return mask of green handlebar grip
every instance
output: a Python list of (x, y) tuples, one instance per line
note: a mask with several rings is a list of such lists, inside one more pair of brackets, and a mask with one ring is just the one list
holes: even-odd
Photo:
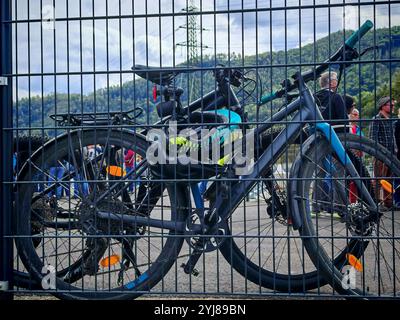
[(273, 94), (266, 95), (261, 97), (259, 104), (260, 105), (264, 104), (268, 102), (272, 101), (277, 98), (277, 93), (275, 92), (271, 93)]
[(354, 47), (355, 45), (359, 40), (361, 38), (373, 27), (373, 25), (372, 21), (368, 20), (362, 25), (362, 26), (347, 39), (345, 43), (346, 43), (347, 46)]

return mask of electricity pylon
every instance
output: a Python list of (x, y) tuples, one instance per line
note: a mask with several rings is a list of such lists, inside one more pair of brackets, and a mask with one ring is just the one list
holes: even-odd
[[(200, 51), (210, 48), (205, 45), (199, 44), (198, 38), (199, 38), (198, 31), (208, 31), (208, 29), (198, 27), (198, 15), (189, 13), (193, 13), (198, 12), (198, 8), (194, 4), (194, 0), (190, 0), (187, 8), (181, 10), (188, 13), (187, 23), (183, 25), (179, 26), (177, 30), (182, 29), (187, 30), (187, 41), (181, 42), (176, 44), (176, 46), (185, 47), (187, 51), (187, 66), (199, 66), (200, 58)], [(194, 100), (200, 96), (201, 88), (201, 80), (198, 74), (194, 73), (189, 75), (189, 102)]]

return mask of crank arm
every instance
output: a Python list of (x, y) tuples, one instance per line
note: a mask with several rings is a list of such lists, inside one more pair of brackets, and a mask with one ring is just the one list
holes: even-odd
[(200, 258), (203, 252), (195, 251), (190, 255), (190, 256), (187, 263), (186, 264), (182, 264), (181, 266), (186, 274), (191, 274), (197, 277), (199, 274), (199, 272), (196, 268), (195, 270), (195, 266)]

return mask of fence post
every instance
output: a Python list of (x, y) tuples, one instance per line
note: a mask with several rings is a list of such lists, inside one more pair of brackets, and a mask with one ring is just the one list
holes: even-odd
[(12, 205), (12, 187), (11, 183), (13, 178), (12, 169), (12, 144), (13, 134), (10, 128), (12, 128), (12, 83), (11, 79), (12, 67), (12, 56), (11, 52), (12, 48), (12, 26), (10, 20), (12, 19), (11, 12), (11, 0), (0, 1), (0, 78), (0, 101), (1, 109), (0, 113), (1, 125), (0, 153), (1, 175), (0, 196), (1, 194), (0, 221), (0, 300), (13, 300), (13, 294), (7, 291), (13, 288), (12, 282), (13, 268), (13, 246), (11, 225)]

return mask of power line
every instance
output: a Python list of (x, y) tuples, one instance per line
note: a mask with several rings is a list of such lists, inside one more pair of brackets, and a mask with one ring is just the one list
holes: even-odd
[[(187, 23), (183, 25), (179, 26), (177, 30), (181, 29), (186, 30), (187, 34), (187, 41), (180, 42), (175, 45), (178, 47), (182, 47), (186, 48), (187, 52), (187, 64), (190, 65), (195, 66), (199, 64), (200, 51), (211, 48), (209, 46), (203, 45), (201, 39), (199, 45), (198, 38), (198, 32), (209, 31), (208, 29), (204, 28), (198, 26), (198, 15), (191, 15), (187, 17)], [(189, 102), (194, 101), (198, 96), (200, 92), (200, 79), (192, 75), (189, 75), (190, 80), (189, 83), (189, 96), (188, 94)], [(182, 11), (191, 12), (199, 12), (198, 8), (194, 4), (194, 0), (190, 0), (187, 8), (182, 9)]]

